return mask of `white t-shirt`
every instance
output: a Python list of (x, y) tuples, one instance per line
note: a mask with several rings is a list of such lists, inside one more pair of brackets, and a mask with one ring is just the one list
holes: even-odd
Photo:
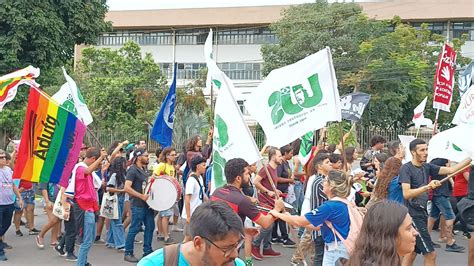
[(304, 198), (301, 209), (301, 216), (303, 216), (309, 212), (312, 211), (311, 208), (311, 201), (312, 187), (315, 180), (316, 175), (313, 175), (309, 177), (306, 188)]
[[(202, 192), (200, 186), (195, 177), (194, 177), (190, 175), (188, 179), (187, 180), (185, 190), (185, 195), (193, 195), (191, 196), (190, 205), (190, 209), (191, 215), (192, 215), (194, 211), (198, 206), (202, 204), (202, 200), (201, 198), (205, 195), (200, 195), (205, 192), (204, 191), (204, 184), (203, 180), (201, 176), (198, 177), (200, 183), (202, 187)], [(185, 219), (187, 218), (186, 209), (184, 204), (182, 212), (182, 218)]]

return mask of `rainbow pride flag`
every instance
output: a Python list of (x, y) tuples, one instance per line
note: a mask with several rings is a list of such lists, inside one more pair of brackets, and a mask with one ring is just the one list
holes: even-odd
[(32, 182), (50, 183), (58, 183), (63, 186), (67, 186), (69, 178), (74, 166), (77, 162), (83, 139), (86, 131), (86, 127), (75, 115), (63, 108), (45, 93), (34, 87), (31, 87), (28, 102), (23, 130), (18, 154), (18, 158), (14, 170), (13, 177)]
[(1, 112), (5, 104), (13, 100), (16, 95), (18, 86), (24, 84), (33, 85), (31, 86), (39, 87), (39, 85), (33, 80), (39, 76), (40, 72), (39, 68), (35, 68), (31, 66), (25, 68), (0, 77), (0, 110)]

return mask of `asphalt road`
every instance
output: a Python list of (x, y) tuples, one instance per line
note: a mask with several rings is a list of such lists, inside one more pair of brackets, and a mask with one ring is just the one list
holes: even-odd
[[(12, 225), (6, 235), (6, 242), (13, 246), (13, 250), (7, 250), (8, 261), (0, 262), (0, 266), (5, 265), (74, 265), (74, 263), (65, 261), (63, 257), (57, 256), (57, 253), (46, 244), (49, 243), (50, 233), (48, 233), (45, 239), (45, 249), (41, 250), (36, 247), (34, 236), (28, 236), (27, 231), (23, 226), (21, 229), (24, 234), (23, 238), (15, 235), (14, 225)], [(104, 246), (93, 246), (89, 256), (89, 261), (94, 265), (132, 265), (123, 260), (123, 254), (113, 250), (109, 249)], [(453, 253), (445, 252), (443, 248), (437, 250), (437, 265), (463, 266), (467, 265), (467, 253)], [(289, 260), (294, 249), (275, 245), (275, 250), (281, 252), (282, 256), (278, 258), (266, 259), (261, 262), (256, 262), (255, 265), (262, 266), (266, 266), (289, 265)], [(42, 212), (41, 208), (37, 207), (35, 212), (38, 216), (35, 216), (35, 226), (38, 230), (46, 221), (46, 217)], [(137, 257), (142, 255), (142, 245), (135, 244), (135, 253)], [(458, 244), (467, 247), (467, 241), (462, 238), (459, 234), (456, 238)], [(157, 249), (162, 247), (163, 243), (155, 238), (153, 244), (153, 248)], [(173, 237), (177, 240), (182, 240), (181, 233), (173, 233)], [(415, 265), (423, 265), (422, 257), (418, 256)], [(136, 238), (141, 240), (144, 238), (141, 232)], [(438, 239), (437, 232), (433, 232), (433, 239)], [(105, 228), (102, 236), (105, 237)]]

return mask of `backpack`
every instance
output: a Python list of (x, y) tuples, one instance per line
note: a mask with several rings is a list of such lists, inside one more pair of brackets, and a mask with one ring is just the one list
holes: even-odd
[[(164, 260), (163, 262), (163, 266), (178, 266), (179, 260), (179, 255), (182, 242), (178, 244), (175, 244), (163, 247), (163, 256)], [(234, 261), (234, 265), (237, 265), (236, 261), (235, 263)]]
[[(357, 207), (354, 203), (348, 201), (348, 200), (337, 197), (335, 197), (330, 200), (340, 201), (347, 205), (348, 209), (349, 216), (350, 222), (350, 227), (348, 236), (345, 240), (338, 231), (334, 229), (331, 222), (325, 221), (329, 228), (331, 228), (335, 236), (337, 235), (338, 238), (341, 239), (346, 249), (350, 255), (354, 249), (356, 241), (359, 235), (362, 225), (365, 214), (366, 209), (361, 207)], [(337, 245), (337, 240), (336, 243)]]

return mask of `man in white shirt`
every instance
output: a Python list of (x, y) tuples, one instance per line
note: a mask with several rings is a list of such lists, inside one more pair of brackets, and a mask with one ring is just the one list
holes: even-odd
[(195, 156), (191, 161), (191, 172), (187, 180), (185, 188), (184, 206), (182, 214), (182, 218), (186, 220), (186, 224), (184, 228), (184, 242), (190, 241), (192, 236), (190, 230), (189, 226), (191, 217), (195, 209), (205, 201), (208, 200), (205, 190), (203, 178), (202, 176), (206, 173), (206, 159), (200, 156)]

